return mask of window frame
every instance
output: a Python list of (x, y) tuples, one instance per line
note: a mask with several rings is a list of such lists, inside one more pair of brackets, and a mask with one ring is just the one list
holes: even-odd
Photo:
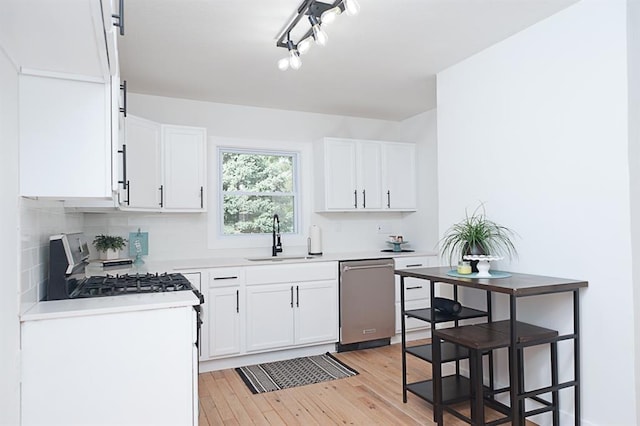
[[(223, 153), (233, 153), (259, 155), (282, 156), (292, 158), (292, 185), (293, 207), (294, 211), (293, 218), (293, 232), (283, 232), (282, 235), (297, 236), (301, 235), (301, 224), (302, 208), (300, 188), (301, 186), (301, 176), (300, 172), (301, 162), (301, 152), (289, 149), (267, 149), (247, 147), (229, 146), (225, 146), (219, 145), (216, 150), (217, 184), (215, 190), (217, 194), (217, 238), (222, 239), (231, 239), (235, 240), (255, 238), (262, 238), (271, 233), (251, 233), (229, 234), (224, 234), (224, 197), (227, 192), (223, 191)], [(274, 194), (279, 195), (288, 193), (266, 192), (262, 193), (248, 192), (244, 195), (256, 195), (261, 196)], [(232, 191), (237, 195), (242, 195), (242, 192)]]

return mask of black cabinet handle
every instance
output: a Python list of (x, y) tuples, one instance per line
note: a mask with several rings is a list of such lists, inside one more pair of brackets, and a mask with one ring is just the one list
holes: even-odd
[(405, 266), (407, 267), (406, 268), (416, 267), (420, 267), (424, 265), (422, 264), (409, 264)]
[(387, 193), (387, 207), (390, 208), (390, 190), (388, 190)]
[(299, 301), (299, 286), (296, 286), (296, 306), (298, 307), (300, 306)]
[(203, 186), (201, 186), (200, 188), (200, 192), (201, 210), (203, 207)]
[(125, 202), (126, 202), (127, 205), (130, 205), (130, 181), (127, 180), (126, 183), (127, 198)]
[(357, 190), (354, 190), (354, 208), (357, 208)]
[(225, 280), (236, 279), (239, 277), (235, 276), (225, 276), (223, 277), (214, 277), (213, 280)]
[(127, 163), (126, 144), (122, 144), (122, 149), (117, 151), (118, 153), (122, 154), (122, 163), (123, 167), (122, 174), (123, 177), (121, 181), (118, 181), (118, 183), (123, 185), (123, 189), (126, 189), (128, 184), (127, 177)]
[(116, 20), (113, 24), (114, 26), (119, 27), (119, 34), (123, 37), (125, 33), (124, 16), (124, 0), (120, 0), (119, 3), (119, 13), (117, 14), (112, 14), (112, 18)]
[(162, 184), (159, 188), (160, 192), (160, 202), (159, 204), (162, 209), (164, 203), (163, 202), (163, 186)]
[(363, 208), (366, 208), (366, 190), (364, 190), (362, 191), (363, 195)]
[(127, 81), (125, 80), (120, 84), (120, 88), (123, 93), (123, 106), (119, 108), (119, 111), (124, 114), (122, 115), (127, 118)]
[(421, 286), (413, 286), (411, 287), (406, 287), (406, 290), (412, 290), (424, 288)]
[(291, 286), (290, 291), (290, 305), (292, 309), (294, 305), (293, 286)]
[(239, 290), (236, 290), (236, 312), (239, 313)]

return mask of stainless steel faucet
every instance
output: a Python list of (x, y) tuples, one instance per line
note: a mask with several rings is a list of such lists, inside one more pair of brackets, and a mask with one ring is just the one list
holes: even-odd
[[(281, 241), (280, 226), (279, 218), (277, 214), (274, 214), (272, 224), (272, 256), (277, 256), (277, 253), (281, 253), (283, 250)], [(277, 229), (276, 227), (277, 224)]]

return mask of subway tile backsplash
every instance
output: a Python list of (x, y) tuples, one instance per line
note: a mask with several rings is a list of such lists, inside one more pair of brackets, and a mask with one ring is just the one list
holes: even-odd
[(21, 198), (21, 218), (20, 223), (21, 245), (21, 281), (20, 285), (21, 299), (21, 308), (23, 312), (45, 296), (46, 283), (48, 279), (49, 244), (49, 237), (54, 234), (74, 232), (81, 232), (83, 228), (83, 213), (66, 213), (60, 201), (40, 200)]

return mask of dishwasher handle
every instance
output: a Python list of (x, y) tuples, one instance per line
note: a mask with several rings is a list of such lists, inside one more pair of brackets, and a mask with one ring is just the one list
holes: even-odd
[(393, 269), (394, 268), (394, 264), (380, 264), (378, 265), (373, 265), (353, 266), (344, 266), (344, 267), (343, 271), (356, 270), (366, 269), (381, 268), (389, 268)]

